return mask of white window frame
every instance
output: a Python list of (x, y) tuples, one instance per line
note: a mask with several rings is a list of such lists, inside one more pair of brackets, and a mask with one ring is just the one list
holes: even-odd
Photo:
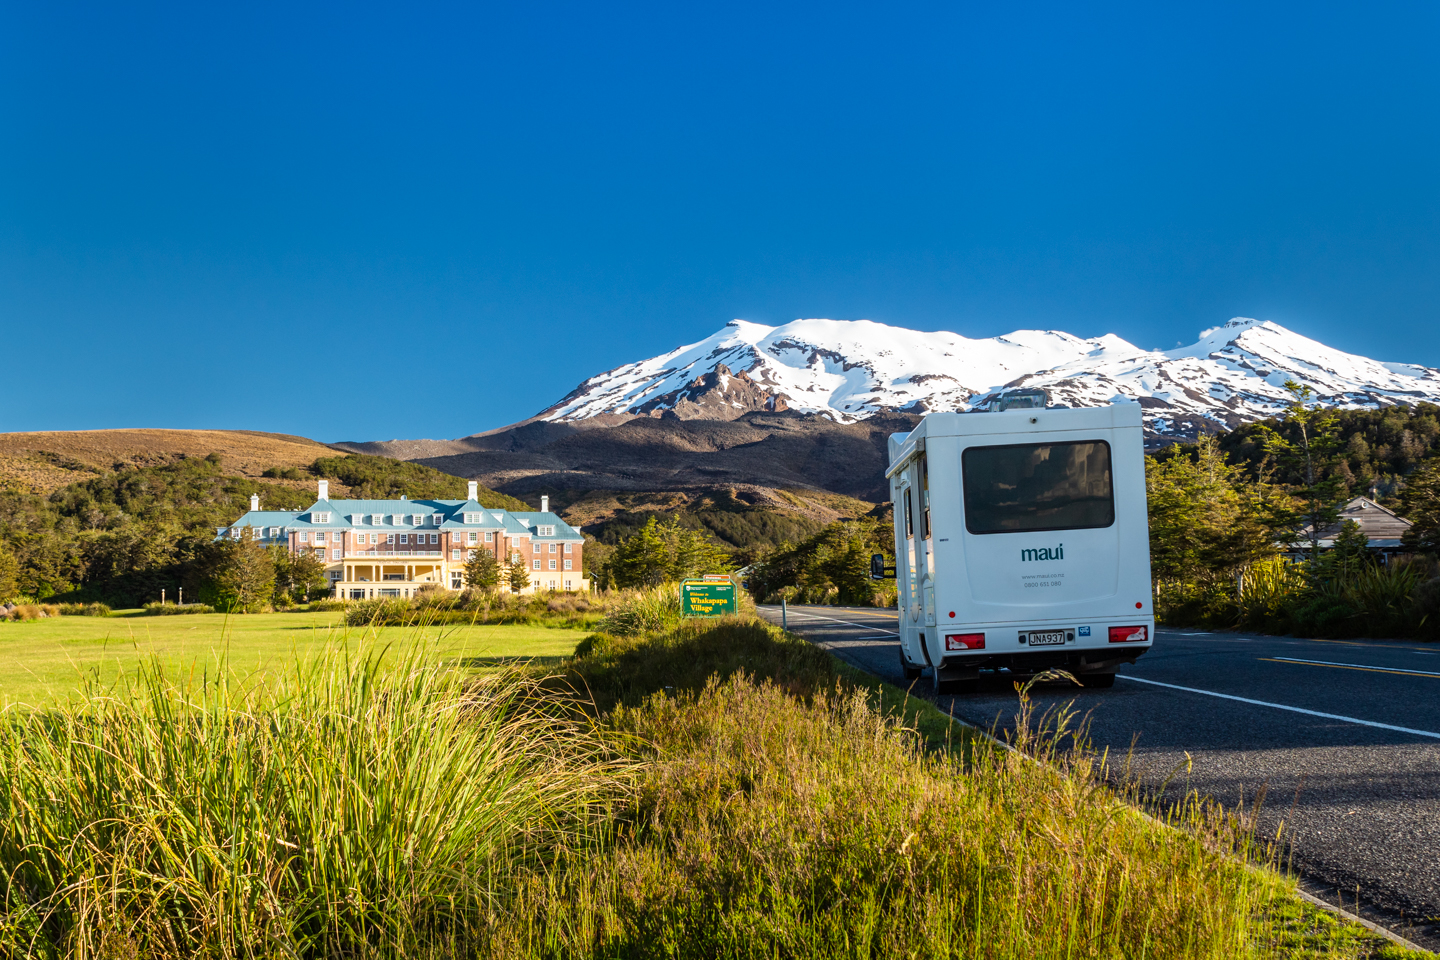
[(403, 525), (405, 515), (401, 514), (393, 514), (391, 517), (393, 526), (399, 526)]
[(312, 515), (312, 522), (322, 524), (328, 524), (331, 519), (331, 514), (328, 512), (317, 512)]
[(550, 559), (548, 565), (549, 570), (553, 571), (557, 570), (557, 561), (554, 559)]
[(563, 553), (568, 555), (572, 553), (572, 544), (567, 542), (563, 546)]
[(452, 548), (451, 553), (451, 560), (459, 560), (461, 556), (461, 550), (457, 548)]
[(382, 525), (384, 521), (384, 514), (371, 514), (370, 524), (375, 526)]
[(431, 544), (438, 545), (439, 541), (439, 533), (429, 533), (429, 543)]
[(403, 533), (399, 535), (399, 544), (408, 544), (409, 540), (409, 534)]
[[(303, 543), (309, 543), (309, 534), (305, 531), (301, 531), (298, 536), (298, 542)], [(237, 531), (237, 537), (238, 535), (238, 529)]]
[(468, 525), (478, 525), (483, 523), (483, 513), (464, 513), (464, 523)]
[(572, 570), (572, 560), (567, 558), (563, 563), (563, 569), (567, 571)]
[(540, 570), (542, 562), (538, 556), (533, 559), (533, 570)]
[(478, 542), (478, 536), (476, 531), (468, 531), (466, 535), (466, 542), (469, 544), (474, 544)]
[(424, 515), (418, 514), (411, 515), (411, 524), (416, 527), (423, 526), (425, 520)]
[(395, 539), (395, 534), (391, 533), (386, 535), (386, 543), (394, 545)]

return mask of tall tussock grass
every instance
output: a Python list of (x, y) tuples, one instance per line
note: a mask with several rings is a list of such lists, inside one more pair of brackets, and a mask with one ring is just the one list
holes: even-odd
[[(1195, 800), (1170, 808), (1177, 830), (1139, 814), (1111, 787), (1066, 710), (1035, 721), (1022, 691), (1015, 749), (1001, 749), (948, 724), (936, 709), (857, 678), (823, 651), (746, 615), (627, 637), (593, 634), (559, 676), (465, 679), (420, 648), (388, 660), (373, 649), (347, 658), (342, 649), (258, 685), (167, 677), (152, 663), (135, 683), (52, 711), (9, 712), (0, 727), (0, 955), (49, 957), (416, 958), (1138, 958), (1350, 957), (1371, 955), (1367, 943), (1317, 933), (1277, 873), (1247, 868), (1243, 858), (1259, 855), (1241, 818)], [(954, 738), (918, 735), (922, 711)]]
[(544, 868), (523, 868), (515, 900), (495, 919), (485, 957), (870, 957), (1364, 957), (1370, 949), (1299, 918), (1278, 873), (1250, 869), (1244, 861), (1274, 854), (1254, 845), (1244, 818), (1194, 797), (1166, 808), (1169, 825), (1139, 814), (1111, 784), (1069, 711), (1035, 719), (1022, 692), (1015, 749), (984, 748), (971, 738), (951, 750), (918, 736), (905, 710), (880, 706), (873, 691), (848, 683), (828, 655), (752, 619), (736, 618), (639, 638), (593, 637), (570, 666), (570, 679), (592, 692), (614, 737), (647, 761), (639, 790), (603, 846), (573, 849)]
[(572, 847), (594, 833), (608, 803), (627, 789), (625, 772), (607, 759), (590, 726), (556, 699), (538, 696), (533, 682), (510, 676), (467, 684), (454, 672), (432, 663), (417, 649), (390, 659), (377, 650), (332, 653), (263, 685), (239, 686), (222, 669), (216, 678), (187, 682), (168, 677), (152, 662), (129, 688), (91, 691), (81, 703), (48, 711), (9, 713), (0, 724), (0, 955), (45, 957), (305, 957), (463, 954), (501, 902), (517, 864), (543, 862), (558, 842)]

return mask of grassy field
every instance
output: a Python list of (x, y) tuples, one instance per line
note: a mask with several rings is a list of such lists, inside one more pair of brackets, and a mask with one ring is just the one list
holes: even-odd
[[(571, 631), (526, 627), (394, 632), (401, 643), (384, 655), (324, 614), (276, 615), (192, 624), (121, 618), (89, 628), (147, 627), (164, 656), (212, 657), (216, 629), (227, 629), (254, 665), (276, 667), (263, 684), (228, 685), (158, 675), (141, 664), (137, 684), (52, 710), (10, 710), (0, 725), (0, 954), (45, 957), (531, 958), (904, 958), (927, 957), (1392, 960), (1416, 956), (1296, 900), (1280, 872), (1245, 865), (1275, 855), (1254, 843), (1240, 815), (1197, 797), (1160, 813), (1173, 827), (1142, 816), (1113, 791), (1069, 714), (1032, 717), (1021, 694), (1018, 751), (1001, 750), (901, 691), (843, 669), (826, 652), (749, 616), (587, 636), (559, 666), (469, 674), (510, 654), (536, 653)], [(38, 626), (85, 635), (85, 625), (61, 620)], [(339, 655), (342, 641), (363, 655)]]
[(342, 611), (241, 615), (143, 616), (125, 612), (111, 617), (65, 617), (0, 624), (0, 705), (14, 703), (36, 704), (70, 696), (87, 675), (97, 675), (107, 684), (123, 671), (132, 675), (140, 662), (154, 655), (167, 673), (212, 672), (223, 658), (238, 677), (280, 668), (344, 642), (353, 644), (366, 637), (397, 644), (424, 643), (443, 659), (456, 661), (471, 669), (482, 669), (518, 657), (562, 658), (572, 653), (585, 631), (522, 625), (346, 628)]

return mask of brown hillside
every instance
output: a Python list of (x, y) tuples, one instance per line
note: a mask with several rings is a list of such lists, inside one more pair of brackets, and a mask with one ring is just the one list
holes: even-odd
[[(303, 437), (246, 431), (145, 429), (33, 432), (0, 434), (0, 486), (39, 494), (113, 470), (120, 465), (143, 466), (168, 463), (180, 456), (201, 457), (218, 452), (226, 473), (255, 477), (268, 467), (304, 466), (333, 451), (332, 447)], [(275, 481), (277, 486), (299, 488), (310, 483)]]
[(477, 479), (486, 486), (514, 496), (565, 490), (666, 491), (730, 486), (822, 490), (872, 502), (888, 500), (888, 485), (884, 478), (887, 435), (912, 430), (919, 416), (892, 412), (850, 424), (840, 424), (816, 415), (750, 412), (730, 421), (638, 417), (616, 424), (527, 421), (505, 429), (455, 440), (417, 440), (335, 444), (338, 448), (416, 461), (454, 475)]

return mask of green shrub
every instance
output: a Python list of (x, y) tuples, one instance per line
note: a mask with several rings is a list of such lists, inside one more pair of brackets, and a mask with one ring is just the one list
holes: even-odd
[(412, 623), (419, 619), (414, 615), (412, 605), (407, 598), (372, 598), (352, 602), (347, 605), (345, 621), (348, 626), (359, 626)]
[(680, 606), (678, 585), (671, 583), (641, 591), (632, 592), (602, 621), (601, 628), (610, 633), (625, 637), (669, 629), (680, 623)]
[(338, 599), (324, 599), (320, 600), (311, 601), (305, 606), (309, 611), (316, 612), (325, 612), (342, 611), (348, 609), (348, 602)]
[(207, 604), (199, 603), (179, 604), (170, 602), (164, 603), (153, 602), (144, 604), (143, 611), (145, 615), (177, 615), (208, 614), (216, 612), (215, 608)]
[(112, 612), (110, 607), (103, 603), (93, 602), (91, 603), (65, 603), (59, 604), (59, 611), (61, 616), (109, 616)]

